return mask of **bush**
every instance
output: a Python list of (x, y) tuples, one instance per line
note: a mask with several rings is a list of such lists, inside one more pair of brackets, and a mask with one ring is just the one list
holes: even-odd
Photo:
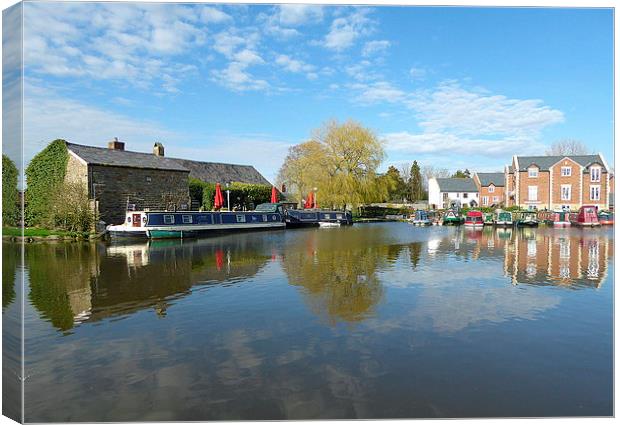
[[(233, 207), (251, 209), (261, 203), (269, 202), (271, 197), (271, 186), (233, 182), (229, 187), (230, 193), (230, 200)], [(203, 210), (213, 210), (216, 184), (212, 183), (208, 183), (194, 178), (190, 178), (189, 185), (190, 197), (194, 200), (200, 200)], [(226, 189), (222, 184), (222, 191), (224, 198), (224, 205), (227, 206), (227, 200)]]
[(7, 156), (3, 154), (2, 157), (2, 217), (4, 226), (14, 226), (19, 222), (20, 210), (18, 206), (18, 191), (17, 187), (18, 177), (18, 171), (13, 161)]
[(25, 172), (27, 185), (26, 196), (26, 215), (25, 219), (28, 226), (35, 226), (43, 224), (47, 221), (50, 215), (52, 206), (52, 199), (57, 195), (64, 181), (68, 159), (68, 153), (65, 140), (57, 139), (52, 142), (32, 159)]
[(84, 184), (77, 182), (64, 182), (58, 188), (51, 198), (50, 203), (51, 208), (48, 217), (44, 220), (44, 224), (52, 228), (73, 232), (87, 232), (95, 225), (96, 218), (89, 199), (87, 189)]

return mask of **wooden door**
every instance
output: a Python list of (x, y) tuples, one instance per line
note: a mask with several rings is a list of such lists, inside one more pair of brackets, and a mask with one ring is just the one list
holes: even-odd
[(141, 225), (141, 214), (132, 214), (132, 223), (133, 227), (140, 227)]

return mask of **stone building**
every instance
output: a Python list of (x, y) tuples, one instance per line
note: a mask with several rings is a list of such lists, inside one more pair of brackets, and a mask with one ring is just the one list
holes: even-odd
[(271, 185), (253, 166), (196, 161), (164, 157), (164, 145), (155, 142), (152, 154), (125, 150), (125, 144), (115, 139), (105, 148), (66, 143), (69, 154), (66, 179), (81, 182), (87, 185), (89, 198), (98, 200), (100, 219), (107, 223), (119, 223), (123, 221), (128, 206), (138, 209), (186, 209), (190, 208), (189, 177), (194, 177), (206, 182), (219, 183), (235, 182)]
[(593, 155), (557, 156), (514, 156), (511, 164), (505, 168), (506, 193), (505, 202), (507, 206), (517, 205), (522, 208), (533, 209), (546, 209), (555, 210), (564, 208), (574, 210), (584, 205), (596, 205), (602, 209), (608, 208), (610, 188), (609, 181), (609, 167), (601, 154)]

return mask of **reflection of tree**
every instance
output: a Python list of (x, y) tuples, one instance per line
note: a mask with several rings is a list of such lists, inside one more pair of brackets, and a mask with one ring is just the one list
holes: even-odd
[(299, 245), (288, 250), (283, 259), (283, 266), (290, 284), (303, 287), (311, 308), (318, 314), (327, 317), (330, 322), (335, 323), (339, 321), (352, 322), (360, 321), (367, 317), (382, 298), (383, 288), (377, 276), (377, 269), (389, 258), (396, 258), (402, 250), (404, 246), (375, 244), (370, 240), (365, 240), (364, 235), (352, 233), (345, 238), (348, 246), (344, 247), (335, 232), (313, 232), (305, 234)]
[(3, 243), (2, 266), (2, 306), (3, 310), (9, 306), (14, 300), (16, 295), (15, 290), (15, 276), (20, 256), (21, 248), (19, 244), (7, 243)]
[(61, 330), (67, 330), (73, 327), (75, 316), (90, 309), (90, 282), (97, 275), (96, 246), (88, 244), (71, 244), (28, 244), (25, 248), (25, 259), (28, 272), (30, 289), (29, 298), (34, 307), (56, 327)]
[(409, 245), (409, 250), (411, 266), (414, 271), (417, 267), (419, 263), (422, 250), (422, 245), (424, 245), (420, 242), (414, 242)]

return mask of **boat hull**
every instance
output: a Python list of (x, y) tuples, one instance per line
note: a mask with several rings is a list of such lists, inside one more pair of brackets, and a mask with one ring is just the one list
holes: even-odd
[(112, 239), (123, 238), (162, 239), (180, 239), (204, 237), (219, 235), (226, 233), (284, 229), (286, 224), (278, 221), (273, 223), (237, 225), (213, 225), (201, 227), (193, 226), (185, 226), (184, 228), (174, 227), (148, 227), (134, 228), (123, 226), (109, 226), (108, 233)]
[(494, 223), (496, 225), (494, 226), (503, 227), (511, 227), (513, 226), (513, 222), (511, 221), (498, 221)]

